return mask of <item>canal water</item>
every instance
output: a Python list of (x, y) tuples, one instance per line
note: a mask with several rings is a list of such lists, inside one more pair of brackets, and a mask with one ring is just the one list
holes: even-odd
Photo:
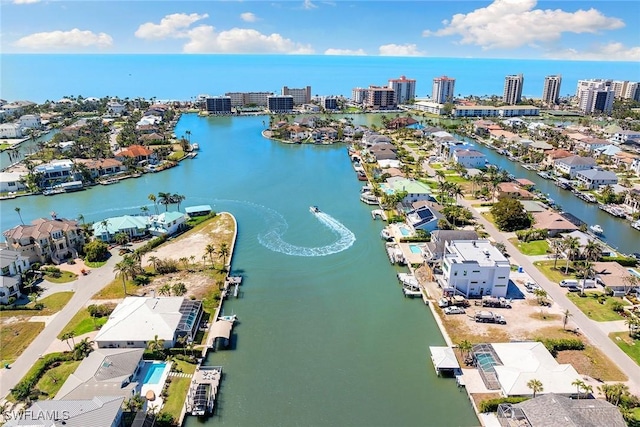
[[(230, 349), (211, 354), (205, 363), (223, 366), (224, 376), (215, 417), (205, 420), (189, 417), (186, 426), (213, 425), (242, 426), (267, 425), (292, 426), (416, 426), (420, 425), (471, 426), (479, 424), (465, 392), (457, 388), (454, 380), (436, 377), (427, 346), (445, 344), (432, 316), (421, 300), (404, 299), (378, 233), (383, 223), (371, 220), (370, 208), (358, 200), (362, 182), (357, 180), (344, 146), (281, 145), (261, 138), (264, 116), (205, 118), (185, 114), (178, 123), (176, 135), (191, 131), (191, 140), (201, 146), (197, 157), (167, 171), (71, 194), (26, 197), (1, 202), (3, 231), (20, 222), (16, 207), (26, 222), (54, 211), (60, 216), (73, 218), (81, 214), (89, 221), (98, 221), (107, 216), (140, 212), (141, 205), (151, 206), (147, 195), (162, 192), (178, 193), (187, 196), (182, 206), (209, 204), (217, 211), (228, 211), (237, 216), (239, 231), (232, 269), (244, 277), (241, 298), (225, 302), (224, 313), (238, 315), (240, 322), (234, 330)], [(324, 212), (316, 216), (308, 210), (315, 204)]]
[(640, 232), (631, 227), (629, 221), (615, 217), (599, 209), (597, 204), (588, 203), (578, 198), (574, 194), (555, 185), (555, 181), (545, 179), (537, 175), (537, 172), (523, 168), (521, 164), (513, 161), (491, 149), (469, 138), (457, 136), (461, 139), (473, 145), (475, 149), (486, 155), (489, 163), (497, 166), (502, 169), (506, 170), (517, 178), (525, 178), (535, 183), (535, 188), (548, 195), (564, 211), (572, 214), (589, 225), (599, 224), (605, 231), (601, 239), (615, 249), (627, 254), (640, 251)]

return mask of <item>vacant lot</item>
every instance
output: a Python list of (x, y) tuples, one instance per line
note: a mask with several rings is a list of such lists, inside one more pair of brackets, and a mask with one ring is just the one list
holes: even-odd
[(519, 251), (525, 255), (532, 256), (542, 255), (546, 254), (549, 250), (549, 243), (545, 240), (540, 240), (528, 242), (522, 242), (517, 238), (510, 238), (509, 240)]
[(45, 324), (42, 322), (20, 322), (9, 325), (4, 325), (0, 330), (0, 358), (3, 367), (5, 363), (13, 363), (44, 328)]
[(582, 296), (578, 293), (568, 293), (567, 296), (580, 310), (593, 320), (598, 321), (610, 321), (621, 320), (624, 318), (612, 308), (617, 304), (628, 305), (628, 303), (621, 298), (615, 297), (604, 297), (604, 294), (600, 292), (588, 291)]

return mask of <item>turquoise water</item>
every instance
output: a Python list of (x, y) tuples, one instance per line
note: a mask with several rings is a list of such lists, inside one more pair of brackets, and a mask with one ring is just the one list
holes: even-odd
[(483, 367), (484, 371), (488, 372), (492, 372), (495, 371), (494, 367), (496, 364), (496, 362), (492, 355), (488, 353), (476, 353), (475, 356), (477, 360), (478, 365)]
[(147, 371), (143, 380), (143, 384), (158, 384), (167, 365), (166, 363), (154, 363), (149, 366)]
[(409, 230), (405, 227), (399, 227), (400, 233), (401, 231), (402, 236), (407, 236), (411, 235), (411, 231)]
[(422, 253), (422, 250), (420, 246), (414, 245), (409, 245), (410, 251), (415, 254), (418, 254)]
[[(252, 426), (421, 426), (428, 422), (440, 426), (473, 426), (479, 424), (466, 394), (458, 389), (453, 380), (437, 377), (429, 359), (428, 346), (445, 344), (429, 309), (420, 301), (403, 298), (397, 291), (397, 274), (389, 262), (379, 235), (383, 223), (371, 220), (371, 208), (358, 200), (362, 183), (356, 178), (345, 146), (282, 145), (261, 138), (264, 117), (240, 117), (200, 118), (195, 115), (184, 115), (175, 130), (178, 136), (190, 130), (192, 141), (201, 145), (198, 156), (162, 173), (148, 174), (110, 186), (97, 186), (85, 191), (48, 197), (38, 196), (3, 201), (0, 206), (3, 231), (21, 222), (14, 208), (19, 206), (25, 222), (57, 212), (60, 217), (74, 218), (81, 214), (89, 221), (98, 221), (108, 216), (140, 212), (141, 205), (154, 209), (147, 196), (161, 191), (186, 195), (182, 207), (209, 204), (217, 211), (229, 211), (237, 218), (239, 232), (231, 272), (243, 275), (243, 298), (225, 301), (224, 312), (237, 314), (242, 320), (234, 329), (229, 350), (212, 353), (205, 363), (223, 366), (224, 374), (215, 416), (205, 421), (189, 416), (185, 425)], [(328, 216), (321, 217), (308, 211), (315, 204)]]

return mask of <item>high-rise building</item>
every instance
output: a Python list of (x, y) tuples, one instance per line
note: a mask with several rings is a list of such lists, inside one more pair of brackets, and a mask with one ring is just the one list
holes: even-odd
[(522, 91), (524, 80), (522, 73), (517, 75), (507, 75), (505, 78), (505, 82), (503, 96), (503, 102), (510, 105), (514, 105), (521, 101)]
[(206, 108), (209, 113), (216, 114), (231, 114), (231, 96), (217, 96), (215, 97), (210, 97), (206, 98)]
[(609, 113), (612, 111), (615, 94), (612, 80), (595, 79), (589, 80), (579, 80), (576, 93), (576, 97), (578, 101), (579, 109), (584, 113)]
[(293, 110), (294, 103), (293, 96), (289, 95), (275, 95), (267, 97), (268, 108), (270, 112), (289, 112)]
[(561, 83), (562, 79), (561, 75), (550, 75), (545, 77), (542, 98), (542, 102), (548, 105), (559, 104), (559, 99)]
[(368, 89), (359, 87), (357, 87), (352, 89), (352, 101), (357, 104), (362, 104), (365, 102), (367, 95)]
[(631, 99), (636, 100), (636, 96), (638, 89), (639, 82), (621, 81), (613, 81), (611, 86), (615, 93), (615, 98), (627, 99)]
[(404, 104), (411, 100), (415, 99), (416, 80), (412, 79), (407, 79), (404, 75), (397, 79), (390, 79), (388, 83), (388, 87), (393, 89), (395, 93), (396, 97), (396, 104)]
[(367, 95), (364, 104), (365, 106), (376, 109), (392, 109), (396, 107), (396, 100), (395, 91), (391, 88), (387, 87), (375, 86), (370, 86), (367, 90)]
[(244, 106), (267, 106), (267, 97), (274, 95), (272, 92), (228, 92), (224, 95), (231, 97), (231, 104), (233, 107)]
[(311, 87), (307, 86), (304, 88), (290, 88), (285, 85), (282, 89), (281, 94), (285, 96), (289, 95), (293, 97), (294, 105), (298, 105), (307, 104), (311, 102)]
[(433, 78), (432, 94), (432, 98), (434, 102), (442, 104), (453, 101), (454, 97), (455, 83), (455, 79), (445, 76)]

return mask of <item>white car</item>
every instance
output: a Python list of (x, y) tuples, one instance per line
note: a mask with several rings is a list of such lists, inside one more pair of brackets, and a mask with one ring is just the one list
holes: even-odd
[(445, 307), (443, 310), (444, 313), (449, 315), (450, 314), (464, 314), (465, 312), (464, 308), (457, 306), (448, 306), (450, 307)]

